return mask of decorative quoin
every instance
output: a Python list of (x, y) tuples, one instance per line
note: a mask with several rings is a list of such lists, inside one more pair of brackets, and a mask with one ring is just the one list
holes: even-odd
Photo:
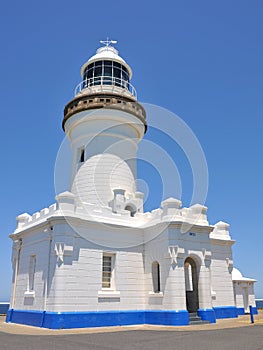
[(171, 260), (171, 264), (175, 263), (176, 265), (177, 263), (177, 258), (183, 258), (185, 252), (184, 248), (179, 248), (179, 246), (169, 246), (168, 249)]
[(13, 241), (12, 265), (13, 271), (11, 303), (6, 321), (54, 329), (142, 324), (177, 325), (189, 325), (192, 312), (199, 321), (215, 323), (218, 318), (236, 317), (248, 311), (251, 304), (255, 313), (254, 280), (245, 278), (233, 267), (232, 248), (234, 242), (229, 235), (229, 225), (223, 221), (211, 226), (206, 219), (207, 207), (198, 204), (182, 209), (180, 199), (170, 198), (163, 201), (160, 209), (144, 214), (144, 194), (136, 189), (136, 157), (139, 144), (147, 130), (146, 112), (137, 99), (136, 90), (131, 83), (132, 69), (112, 45), (117, 42), (107, 39), (94, 55), (81, 68), (81, 82), (76, 86), (74, 98), (65, 106), (62, 126), (71, 145), (72, 159), (70, 171), (70, 189), (56, 196), (56, 203), (32, 215), (25, 213), (17, 217), (17, 229), (9, 236)]

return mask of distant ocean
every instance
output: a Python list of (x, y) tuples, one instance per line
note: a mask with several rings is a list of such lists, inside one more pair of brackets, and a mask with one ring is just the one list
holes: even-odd
[(263, 299), (258, 299), (257, 298), (256, 303), (257, 308), (263, 309)]
[(0, 302), (0, 315), (4, 315), (6, 314), (8, 310), (10, 305), (9, 302)]

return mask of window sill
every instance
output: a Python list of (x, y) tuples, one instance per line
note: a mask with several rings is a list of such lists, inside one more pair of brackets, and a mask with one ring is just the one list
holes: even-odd
[(120, 297), (120, 293), (119, 291), (111, 290), (100, 290), (102, 291), (98, 291), (98, 297), (101, 298), (116, 298)]
[(24, 293), (24, 297), (36, 298), (35, 297), (35, 291), (27, 291)]
[(160, 297), (159, 298), (163, 297), (163, 292), (159, 292), (157, 293), (150, 291), (152, 292), (147, 293), (149, 294), (149, 297), (153, 297), (155, 298), (158, 297), (156, 298)]

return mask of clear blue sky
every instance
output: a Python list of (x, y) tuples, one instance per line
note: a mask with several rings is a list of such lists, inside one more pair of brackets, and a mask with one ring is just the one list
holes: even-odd
[[(0, 23), (1, 47), (0, 83), (1, 89), (1, 185), (0, 261), (1, 277), (0, 300), (8, 300), (11, 280), (11, 240), (7, 237), (15, 228), (15, 216), (24, 212), (32, 213), (54, 203), (54, 165), (57, 152), (64, 136), (61, 126), (64, 105), (73, 97), (73, 89), (80, 80), (80, 66), (95, 52), (100, 40), (109, 37), (118, 40), (117, 48), (133, 69), (134, 74), (132, 82), (136, 87), (140, 101), (151, 103), (164, 107), (179, 115), (187, 123), (197, 136), (206, 156), (209, 170), (209, 190), (207, 200), (209, 222), (213, 224), (220, 220), (230, 222), (232, 238), (237, 241), (233, 248), (235, 265), (245, 276), (257, 278), (256, 296), (263, 299), (263, 283), (262, 262), (263, 234), (260, 222), (262, 217), (263, 173), (262, 155), (263, 145), (262, 135), (263, 93), (263, 2), (259, 0), (230, 0), (213, 1), (209, 0), (140, 1), (94, 1), (78, 0), (14, 1), (2, 2)], [(185, 206), (190, 204), (187, 181), (191, 179), (186, 165), (180, 171), (180, 160), (174, 159), (185, 182), (182, 197)], [(151, 197), (145, 209), (151, 209), (160, 205), (160, 199), (154, 188), (150, 188)], [(176, 158), (172, 145), (167, 142), (171, 155)], [(139, 167), (139, 176), (144, 172)]]

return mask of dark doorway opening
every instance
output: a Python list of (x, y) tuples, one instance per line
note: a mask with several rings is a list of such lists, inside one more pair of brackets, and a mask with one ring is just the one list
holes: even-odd
[(185, 280), (186, 300), (186, 304), (188, 312), (191, 313), (197, 312), (199, 308), (198, 286), (198, 274), (197, 267), (195, 262), (192, 258), (188, 257), (185, 261), (184, 265), (185, 275)]

